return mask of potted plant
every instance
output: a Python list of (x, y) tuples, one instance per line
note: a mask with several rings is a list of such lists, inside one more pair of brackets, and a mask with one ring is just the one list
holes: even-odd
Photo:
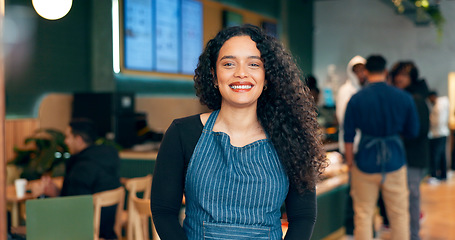
[(13, 165), (22, 170), (20, 177), (30, 180), (39, 179), (44, 174), (48, 174), (52, 176), (63, 176), (65, 169), (65, 160), (69, 158), (70, 156), (68, 149), (64, 141), (65, 135), (60, 131), (53, 129), (38, 129), (32, 136), (25, 139), (25, 147), (23, 148), (14, 147), (15, 158), (7, 164)]

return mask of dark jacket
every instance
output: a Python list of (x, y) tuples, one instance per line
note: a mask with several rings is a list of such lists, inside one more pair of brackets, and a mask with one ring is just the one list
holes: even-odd
[(61, 193), (62, 196), (68, 196), (88, 194), (92, 194), (103, 191), (110, 190), (120, 187), (119, 174), (119, 158), (117, 150), (111, 146), (99, 145), (92, 145), (77, 154), (73, 155), (66, 164), (66, 168), (64, 181)]
[(430, 125), (429, 118), (430, 112), (426, 101), (429, 91), (425, 80), (418, 80), (417, 82), (412, 84), (408, 87), (405, 90), (411, 94), (414, 100), (418, 113), (419, 120), (420, 124), (420, 128), (419, 133), (417, 137), (412, 139), (404, 139), (404, 145), (406, 150), (407, 158), (407, 163), (409, 167), (422, 168), (428, 168), (430, 159), (428, 134)]
[[(71, 157), (66, 164), (66, 168), (64, 180), (61, 192), (61, 196), (69, 196), (91, 194), (103, 191), (110, 190), (120, 187), (119, 172), (119, 164), (120, 160), (116, 149), (110, 146), (100, 145), (92, 145), (77, 154), (71, 156)], [(100, 237), (108, 239), (112, 239), (116, 238), (113, 228), (115, 220), (116, 206), (103, 208), (101, 213), (100, 230)]]

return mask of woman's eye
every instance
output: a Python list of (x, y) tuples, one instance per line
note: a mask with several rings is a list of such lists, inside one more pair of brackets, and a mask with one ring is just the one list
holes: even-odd
[(261, 67), (261, 64), (257, 63), (251, 63), (250, 66), (255, 67)]
[(224, 63), (223, 66), (230, 67), (234, 65), (233, 63), (227, 62), (228, 63)]

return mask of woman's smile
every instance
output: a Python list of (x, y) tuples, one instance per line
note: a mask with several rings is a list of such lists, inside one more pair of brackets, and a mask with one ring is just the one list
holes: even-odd
[(250, 83), (235, 82), (229, 85), (229, 87), (235, 92), (249, 92), (254, 86), (254, 85)]

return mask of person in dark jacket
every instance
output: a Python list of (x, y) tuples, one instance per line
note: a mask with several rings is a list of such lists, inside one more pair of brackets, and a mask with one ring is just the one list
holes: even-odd
[(418, 70), (415, 64), (411, 61), (402, 61), (395, 64), (390, 72), (391, 81), (393, 85), (410, 93), (414, 100), (417, 109), (420, 125), (419, 133), (416, 138), (403, 140), (407, 156), (409, 197), (410, 201), (410, 216), (411, 240), (415, 240), (419, 239), (420, 219), (420, 183), (425, 175), (430, 161), (430, 154), (428, 133), (429, 131), (429, 119), (430, 112), (426, 100), (429, 93), (429, 90), (425, 80), (419, 78)]
[[(63, 196), (86, 195), (114, 189), (120, 187), (119, 168), (119, 158), (117, 150), (111, 146), (101, 145), (95, 145), (94, 142), (97, 138), (96, 130), (93, 123), (90, 120), (82, 119), (71, 121), (66, 131), (66, 136), (65, 141), (72, 155), (66, 164), (65, 176), (61, 191), (53, 183), (49, 176), (43, 176), (41, 186), (43, 195), (50, 197)], [(108, 207), (102, 209), (100, 225), (100, 237), (107, 239), (112, 239), (116, 238), (113, 228), (115, 218), (116, 206)]]

